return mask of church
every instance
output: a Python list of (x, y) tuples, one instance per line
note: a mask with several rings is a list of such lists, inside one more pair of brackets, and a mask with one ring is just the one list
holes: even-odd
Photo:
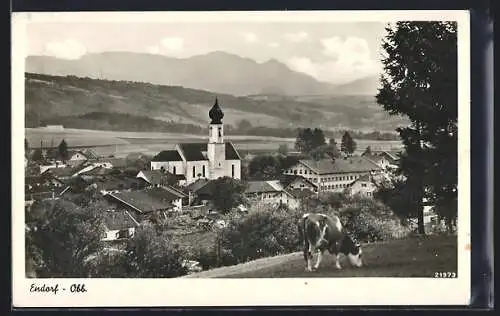
[(161, 170), (176, 175), (182, 179), (181, 183), (187, 185), (201, 179), (213, 180), (218, 178), (227, 176), (236, 179), (241, 179), (241, 157), (232, 143), (224, 141), (224, 127), (222, 121), (224, 114), (216, 98), (213, 106), (208, 113), (210, 118), (208, 143), (181, 143), (175, 145), (175, 149), (162, 151), (155, 156), (151, 162), (151, 170)]

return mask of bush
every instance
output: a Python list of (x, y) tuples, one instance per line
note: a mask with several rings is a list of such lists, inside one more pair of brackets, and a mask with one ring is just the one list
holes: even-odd
[(221, 231), (222, 239), (222, 245), (224, 249), (230, 250), (235, 259), (239, 262), (244, 262), (259, 258), (297, 251), (299, 246), (297, 230), (297, 222), (301, 213), (290, 211), (280, 210), (262, 205), (257, 205), (250, 210), (248, 215), (231, 221), (228, 226)]
[(170, 236), (164, 231), (152, 225), (145, 225), (136, 231), (134, 238), (130, 240), (126, 248), (129, 277), (144, 278), (164, 278), (181, 276), (186, 274), (187, 270), (182, 265), (182, 259), (184, 259), (186, 254), (178, 245), (172, 242)]

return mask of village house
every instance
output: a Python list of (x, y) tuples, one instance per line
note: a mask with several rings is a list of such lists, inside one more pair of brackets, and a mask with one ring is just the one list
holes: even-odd
[(95, 178), (92, 182), (91, 186), (105, 196), (108, 193), (117, 193), (125, 191), (129, 191), (140, 190), (146, 188), (146, 183), (141, 179), (133, 177), (129, 177), (122, 175), (116, 175), (112, 174), (105, 177), (99, 178)]
[(136, 177), (141, 179), (145, 181), (149, 185), (154, 187), (163, 186), (177, 185), (181, 185), (185, 183), (185, 179), (184, 175), (178, 175), (180, 174), (175, 175), (167, 171), (160, 170), (143, 170), (138, 173)]
[(108, 177), (113, 175), (116, 171), (112, 169), (103, 167), (94, 167), (92, 168), (78, 173), (78, 175), (82, 177), (85, 181), (93, 181), (99, 179), (105, 179)]
[(284, 189), (289, 191), (297, 189), (298, 190), (308, 190), (312, 192), (317, 192), (318, 190), (318, 186), (302, 176), (296, 175), (290, 175), (286, 174), (281, 176), (279, 180)]
[(300, 175), (318, 186), (318, 192), (327, 191), (341, 192), (351, 183), (364, 175), (374, 174), (380, 174), (383, 170), (376, 164), (370, 160), (363, 157), (347, 157), (339, 159), (305, 160), (300, 160), (293, 166), (284, 171), (284, 175)]
[(48, 174), (43, 175), (25, 177), (25, 204), (30, 205), (36, 200), (58, 199), (64, 195), (71, 188), (62, 181)]
[(134, 237), (136, 226), (137, 228), (140, 224), (132, 215), (129, 211), (125, 210), (118, 210), (110, 209), (105, 211), (102, 215), (104, 220), (105, 230), (102, 241), (117, 241), (132, 238)]
[(378, 189), (378, 185), (371, 175), (363, 175), (348, 185), (347, 191), (351, 196), (355, 195), (359, 195), (365, 197), (373, 197), (374, 192)]
[(397, 152), (383, 151), (373, 151), (370, 153), (363, 153), (362, 156), (374, 162), (383, 169), (387, 169), (390, 168), (394, 169), (398, 167), (397, 166), (399, 162), (399, 160)]
[(151, 160), (151, 170), (162, 170), (167, 171), (175, 175), (183, 175), (186, 179), (186, 185), (196, 181), (201, 178), (205, 178), (211, 180), (226, 176), (236, 179), (241, 179), (241, 158), (238, 152), (232, 143), (224, 141), (224, 132), (222, 120), (224, 115), (216, 99), (214, 104), (209, 113), (210, 118), (208, 143), (186, 143), (176, 144), (175, 149), (162, 151)]
[(249, 181), (247, 189), (245, 191), (245, 195), (250, 201), (259, 202), (269, 205), (277, 206), (286, 205), (292, 209), (296, 209), (299, 205), (299, 203), (295, 196), (283, 188), (283, 187), (278, 180), (271, 180), (267, 181)]
[(109, 192), (104, 195), (108, 201), (121, 208), (127, 210), (134, 212), (134, 217), (139, 218), (139, 220), (152, 215), (163, 216), (167, 217), (167, 213), (174, 211), (174, 212), (182, 210), (182, 200), (187, 196), (183, 193), (173, 188), (161, 187), (156, 188), (148, 188), (140, 190), (115, 192)]

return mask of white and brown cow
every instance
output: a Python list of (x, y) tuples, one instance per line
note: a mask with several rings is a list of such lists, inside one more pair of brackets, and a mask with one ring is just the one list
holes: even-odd
[(344, 254), (348, 258), (351, 265), (356, 267), (360, 267), (365, 263), (362, 254), (362, 250), (359, 243), (352, 238), (345, 230), (342, 225), (340, 219), (336, 216), (331, 217), (324, 214), (317, 213), (313, 214), (307, 214), (303, 215), (299, 223), (299, 230), (300, 236), (303, 242), (303, 246), (304, 258), (307, 264), (306, 271), (312, 271), (312, 256), (315, 251), (318, 255), (314, 269), (318, 268), (321, 262), (324, 250), (336, 256), (336, 268), (341, 269), (339, 261), (340, 254)]

